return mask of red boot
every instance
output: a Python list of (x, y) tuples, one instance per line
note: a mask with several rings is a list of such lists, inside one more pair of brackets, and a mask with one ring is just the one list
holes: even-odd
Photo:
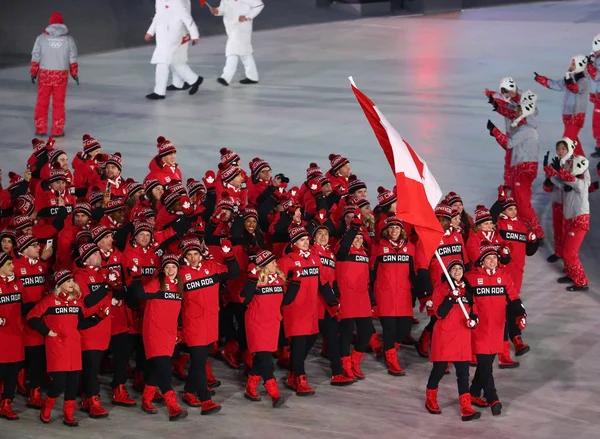
[(332, 376), (330, 383), (333, 386), (345, 386), (353, 384), (355, 382), (355, 378), (348, 377), (348, 376), (342, 373), (342, 374)]
[(189, 413), (185, 410), (181, 409), (176, 399), (175, 394), (173, 390), (169, 390), (163, 394), (164, 399), (168, 409), (169, 417), (169, 421), (176, 421), (180, 419), (184, 419)]
[(461, 411), (461, 416), (463, 421), (468, 421), (480, 418), (481, 414), (480, 412), (474, 410), (471, 405), (471, 398), (470, 394), (466, 393), (459, 396), (460, 405)]
[(43, 404), (43, 401), (40, 393), (40, 389), (39, 387), (37, 388), (31, 389), (29, 393), (29, 398), (27, 403), (27, 407), (35, 409), (41, 409)]
[(138, 371), (134, 372), (134, 382), (133, 387), (136, 391), (141, 392), (143, 392), (145, 388), (145, 383), (144, 379), (143, 372), (139, 372)]
[(65, 400), (63, 404), (63, 424), (70, 427), (74, 427), (78, 426), (78, 421), (74, 417), (74, 413), (76, 406), (76, 400)]
[(84, 394), (81, 395), (80, 410), (86, 413), (89, 413), (90, 409), (89, 399)]
[(47, 396), (46, 397), (43, 401), (42, 406), (42, 408), (40, 412), (40, 420), (44, 423), (49, 423), (51, 418), (51, 412), (56, 402), (56, 398), (51, 398)]
[(221, 409), (221, 405), (213, 402), (212, 400), (201, 401), (201, 415), (209, 415), (214, 414), (220, 411)]
[(152, 400), (153, 404), (154, 403), (164, 402), (164, 398), (160, 391), (157, 388), (157, 391), (156, 391), (153, 399)]
[(377, 333), (374, 332), (371, 336), (369, 343), (370, 348), (371, 347), (372, 351), (375, 355), (377, 357), (383, 356), (384, 352), (382, 344), (379, 337)]
[(267, 392), (270, 397), (272, 402), (273, 408), (277, 408), (285, 403), (285, 398), (280, 395), (279, 389), (276, 381), (273, 377), (264, 383), (264, 386)]
[(296, 379), (295, 375), (292, 371), (288, 371), (287, 379), (285, 383), (285, 386), (289, 389), (295, 391), (296, 391)]
[(89, 414), (91, 418), (96, 419), (105, 418), (109, 416), (109, 413), (102, 408), (101, 401), (98, 395), (95, 395), (88, 399), (90, 407)]
[(285, 369), (289, 369), (290, 365), (290, 349), (289, 345), (277, 350), (277, 360), (276, 364), (280, 367)]
[(19, 416), (15, 413), (14, 412), (11, 407), (12, 401), (11, 399), (3, 399), (0, 403), (0, 418), (1, 418), (9, 420), (19, 420)]
[(238, 357), (239, 355), (239, 345), (237, 341), (233, 340), (229, 340), (225, 345), (221, 353), (222, 357), (229, 366), (234, 369), (239, 369), (240, 366)]
[(209, 352), (209, 356), (218, 359), (220, 351), (218, 342), (216, 340), (212, 345), (210, 350)]
[(130, 407), (138, 405), (135, 400), (131, 399), (128, 393), (123, 384), (120, 384), (117, 388), (113, 390), (112, 404), (117, 406)]
[(143, 390), (142, 401), (141, 407), (143, 411), (149, 414), (157, 414), (157, 409), (153, 406), (152, 402), (157, 391), (157, 386), (152, 386), (146, 385)]
[(257, 388), (260, 381), (261, 377), (260, 375), (249, 375), (247, 381), (244, 397), (251, 401), (261, 401), (261, 397), (257, 392)]
[(489, 406), (488, 402), (483, 398), (479, 396), (472, 396), (471, 394), (470, 398), (471, 404), (476, 406), (478, 407), (485, 408)]
[(190, 354), (182, 354), (176, 358), (172, 360), (172, 374), (181, 381), (185, 381), (187, 378), (187, 374), (185, 370), (185, 367), (190, 359)]
[(351, 363), (352, 371), (355, 377), (359, 380), (363, 380), (365, 377), (360, 368), (360, 364), (365, 355), (364, 353), (353, 350), (351, 354)]
[(429, 358), (429, 348), (431, 337), (431, 332), (426, 329), (424, 329), (415, 347), (418, 355), (424, 358)]
[(506, 369), (519, 367), (520, 363), (511, 359), (510, 352), (510, 341), (504, 341), (503, 348), (503, 352), (498, 355), (499, 363), (499, 369)]
[(530, 346), (524, 343), (521, 336), (517, 334), (512, 340), (514, 347), (516, 356), (520, 356), (525, 354), (530, 351)]
[(341, 358), (343, 373), (346, 377), (350, 378), (354, 381), (358, 380), (357, 379), (352, 369), (352, 364), (351, 357), (349, 356), (344, 356), (346, 357), (341, 357)]
[(28, 394), (26, 382), (26, 370), (25, 368), (21, 368), (18, 373), (17, 380), (17, 393), (18, 393), (23, 396), (28, 396)]
[(207, 384), (210, 390), (218, 387), (221, 385), (221, 381), (215, 378), (210, 364), (208, 360), (206, 363), (206, 368)]
[(441, 414), (441, 410), (438, 404), (437, 397), (438, 389), (432, 389), (426, 388), (426, 399), (425, 406), (429, 413), (434, 414)]
[(183, 398), (183, 402), (187, 404), (188, 406), (193, 407), (200, 407), (201, 403), (194, 393), (186, 392), (184, 390)]
[(385, 361), (388, 368), (388, 374), (395, 376), (405, 376), (405, 371), (401, 367), (398, 360), (397, 353), (396, 349), (394, 348), (385, 351)]
[(307, 381), (307, 377), (305, 374), (298, 376), (296, 380), (296, 395), (299, 396), (308, 396), (313, 395), (315, 394), (315, 390), (309, 386)]

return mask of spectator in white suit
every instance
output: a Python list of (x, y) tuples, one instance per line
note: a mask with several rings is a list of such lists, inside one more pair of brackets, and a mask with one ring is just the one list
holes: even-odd
[[(188, 63), (188, 51), (191, 39), (190, 35), (186, 27), (182, 23), (181, 28), (181, 44), (173, 56), (172, 63)], [(167, 91), (180, 91), (189, 89), (191, 85), (184, 80), (178, 73), (171, 69), (172, 79), (172, 83), (167, 87)], [(182, 2), (187, 11), (191, 14), (191, 0), (182, 0)]]

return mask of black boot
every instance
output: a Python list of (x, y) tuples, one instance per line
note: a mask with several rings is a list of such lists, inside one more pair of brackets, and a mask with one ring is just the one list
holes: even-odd
[(557, 279), (557, 283), (562, 284), (574, 283), (573, 282), (573, 280), (567, 276), (564, 276)]
[(594, 152), (590, 154), (590, 156), (596, 158), (600, 158), (600, 148), (596, 147)]
[(547, 262), (552, 263), (554, 263), (563, 258), (558, 257), (556, 254), (551, 254), (547, 259)]
[(573, 286), (566, 287), (567, 292), (568, 291), (575, 292), (580, 292), (587, 291), (589, 290), (589, 286), (587, 285), (580, 286), (572, 285)]
[(498, 416), (501, 414), (502, 404), (500, 403), (501, 402), (497, 400), (491, 403), (491, 411), (493, 416)]
[(191, 86), (189, 92), (190, 95), (192, 95), (196, 94), (199, 88), (203, 81), (203, 77), (199, 76), (198, 77), (197, 81), (193, 84)]
[(241, 80), (240, 79), (240, 84), (248, 85), (249, 84), (257, 84), (258, 82), (259, 81), (254, 81), (250, 79), (246, 78)]
[(183, 86), (180, 88), (177, 87), (172, 84), (167, 87), (167, 91), (181, 91), (189, 89), (192, 86), (186, 82), (185, 82)]
[(224, 79), (220, 77), (217, 80), (218, 83), (224, 86), (229, 86), (229, 83)]
[(153, 93), (146, 95), (146, 98), (150, 100), (156, 100), (165, 99), (165, 96), (163, 95), (159, 95), (153, 92)]

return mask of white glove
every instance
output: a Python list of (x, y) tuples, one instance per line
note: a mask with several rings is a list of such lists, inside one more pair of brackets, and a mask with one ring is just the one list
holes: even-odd
[(564, 80), (570, 80), (572, 76), (572, 72), (567, 71), (565, 74), (564, 78), (566, 79)]
[(6, 325), (6, 319), (1, 317), (0, 318), (0, 327), (2, 327)]

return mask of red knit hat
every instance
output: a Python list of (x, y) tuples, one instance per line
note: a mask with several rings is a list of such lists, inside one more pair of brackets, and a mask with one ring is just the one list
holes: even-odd
[(33, 221), (30, 217), (26, 216), (14, 216), (9, 223), (9, 228), (19, 232), (29, 227), (33, 227)]
[(77, 246), (80, 246), (87, 243), (92, 243), (93, 241), (92, 235), (90, 231), (91, 230), (85, 229), (78, 231), (75, 238), (75, 242)]
[(202, 254), (202, 245), (199, 239), (192, 237), (194, 238), (190, 238), (182, 240), (180, 244), (180, 248), (182, 249), (184, 255), (191, 251), (195, 250)]
[(127, 198), (129, 199), (131, 197), (136, 193), (143, 190), (143, 185), (130, 178), (125, 181), (126, 185)]
[(228, 165), (233, 164), (238, 164), (240, 160), (240, 159), (239, 155), (232, 151), (227, 148), (221, 148), (220, 151), (221, 156), (220, 160), (220, 164)]
[(9, 182), (8, 191), (10, 191), (14, 189), (25, 181), (22, 176), (11, 171), (8, 175), (9, 177)]
[(144, 208), (135, 213), (135, 219), (146, 221), (151, 218), (156, 218), (156, 213), (150, 208)]
[(221, 177), (224, 182), (228, 183), (234, 180), (241, 172), (241, 170), (231, 164), (226, 164), (220, 163), (219, 165), (219, 169), (221, 173)]
[(454, 192), (450, 192), (446, 195), (445, 199), (446, 203), (451, 206), (457, 202), (463, 203), (461, 198), (459, 195)]
[(516, 201), (511, 197), (507, 197), (503, 204), (502, 205), (502, 209), (503, 211), (507, 209), (512, 206), (517, 207)]
[(254, 219), (258, 220), (258, 213), (256, 209), (252, 207), (246, 207), (243, 212), (243, 219), (246, 220), (250, 218), (254, 218)]
[(90, 189), (90, 190), (87, 195), (88, 202), (92, 205), (93, 205), (101, 201), (102, 201), (104, 194), (102, 190), (96, 186), (95, 186)]
[(461, 216), (461, 215), (460, 211), (457, 208), (453, 207), (452, 208), (452, 218), (459, 216)]
[(186, 186), (187, 192), (190, 198), (194, 195), (199, 192), (204, 193), (206, 193), (206, 188), (203, 183), (192, 178), (188, 178)]
[(496, 248), (496, 246), (491, 245), (488, 245), (480, 247), (479, 253), (479, 257), (477, 261), (478, 265), (482, 265), (482, 263), (485, 259), (486, 257), (490, 255), (494, 255), (498, 256), (498, 252)]
[(392, 204), (397, 201), (397, 198), (394, 192), (388, 190), (382, 186), (378, 186), (378, 195), (377, 197), (379, 206), (383, 208)]
[(175, 190), (170, 190), (169, 192), (165, 192), (162, 198), (162, 202), (164, 206), (167, 210), (171, 210), (171, 209), (176, 203), (176, 202), (180, 200), (182, 195), (181, 195), (179, 191)]
[(94, 138), (88, 134), (84, 134), (82, 138), (83, 150), (84, 154), (88, 154), (96, 150), (97, 150), (101, 149), (101, 146), (99, 142)]
[(74, 279), (73, 273), (71, 271), (63, 269), (58, 271), (54, 273), (53, 278), (55, 288), (59, 287), (64, 283), (69, 280)]
[(15, 205), (15, 213), (19, 215), (30, 216), (32, 215), (35, 209), (34, 200), (30, 194), (26, 194), (17, 198)]
[(274, 254), (267, 250), (261, 250), (256, 256), (256, 264), (259, 268), (263, 268), (273, 261), (277, 259), (276, 258)]
[(323, 175), (322, 169), (317, 165), (319, 164), (312, 162), (314, 163), (310, 163), (309, 167), (307, 168), (306, 173), (307, 180), (309, 180), (319, 175)]
[(165, 269), (166, 265), (170, 264), (174, 264), (178, 267), (180, 266), (179, 262), (179, 258), (176, 255), (172, 254), (165, 254), (161, 259), (161, 271)]
[(99, 224), (90, 229), (91, 236), (94, 243), (98, 244), (103, 238), (111, 233), (110, 229), (107, 227), (101, 224)]
[(292, 244), (304, 237), (308, 237), (309, 236), (305, 228), (301, 226), (294, 226), (289, 229), (290, 241)]
[(56, 182), (61, 180), (66, 181), (68, 177), (68, 172), (61, 167), (59, 163), (54, 163), (53, 167), (50, 172), (47, 182), (50, 183)]
[(452, 209), (449, 205), (444, 202), (442, 202), (436, 206), (435, 211), (435, 216), (439, 218), (445, 218), (449, 220), (452, 218)]
[(36, 238), (35, 238), (30, 234), (24, 234), (20, 236), (19, 236), (16, 241), (17, 250), (22, 253), (26, 248), (38, 242)]
[(58, 149), (49, 149), (47, 155), (49, 164), (52, 165), (57, 162), (58, 158), (62, 155), (66, 155), (65, 151)]
[(176, 153), (176, 149), (175, 147), (170, 140), (165, 139), (165, 137), (161, 136), (157, 138), (157, 146), (158, 152), (157, 156), (160, 158), (164, 157), (173, 153)]
[(265, 161), (258, 157), (255, 157), (249, 164), (250, 170), (253, 177), (258, 178), (258, 174), (263, 170), (266, 168), (270, 168), (270, 165)]
[(384, 221), (384, 227), (382, 231), (392, 226), (398, 226), (404, 229), (403, 222), (398, 218), (394, 216), (389, 216), (391, 217), (387, 217)]
[(349, 163), (348, 159), (337, 154), (330, 154), (329, 157), (331, 168), (330, 172), (333, 174), (343, 167), (344, 166)]
[(116, 152), (113, 154), (108, 156), (107, 160), (105, 162), (106, 167), (107, 165), (111, 164), (115, 166), (120, 170), (118, 171), (122, 171), (122, 157), (120, 152)]
[(152, 236), (153, 230), (152, 226), (148, 223), (144, 221), (135, 221), (134, 224), (134, 228), (133, 235), (134, 237), (138, 235), (139, 233), (144, 232), (149, 232)]
[(152, 190), (156, 187), (160, 185), (160, 184), (157, 179), (149, 179), (144, 181), (143, 188), (145, 193), (147, 197), (151, 197)]
[(59, 24), (64, 24), (64, 20), (62, 15), (58, 12), (53, 12), (51, 15), (49, 22), (50, 25)]
[(232, 213), (234, 210), (234, 202), (227, 191), (223, 191), (221, 195), (221, 198), (217, 204), (217, 210), (219, 209), (223, 209), (230, 210)]
[(94, 243), (87, 243), (80, 245), (78, 251), (79, 255), (79, 260), (83, 263), (94, 253), (99, 251), (99, 250), (98, 246)]
[(488, 221), (492, 221), (492, 217), (490, 211), (483, 205), (476, 205), (474, 224), (479, 225), (483, 223)]
[(367, 188), (366, 184), (362, 181), (355, 175), (351, 175), (348, 179), (348, 193), (353, 194), (359, 190), (363, 189), (367, 189)]
[(105, 214), (108, 214), (116, 212), (125, 208), (125, 203), (123, 198), (118, 198), (110, 201), (109, 202), (104, 210)]
[(32, 142), (33, 152), (34, 150), (34, 155), (39, 158), (46, 150), (46, 143), (43, 139), (33, 138), (31, 144)]
[(80, 202), (75, 205), (73, 212), (72, 211), (73, 215), (76, 213), (82, 213), (91, 218), (92, 214), (92, 209), (90, 203)]

